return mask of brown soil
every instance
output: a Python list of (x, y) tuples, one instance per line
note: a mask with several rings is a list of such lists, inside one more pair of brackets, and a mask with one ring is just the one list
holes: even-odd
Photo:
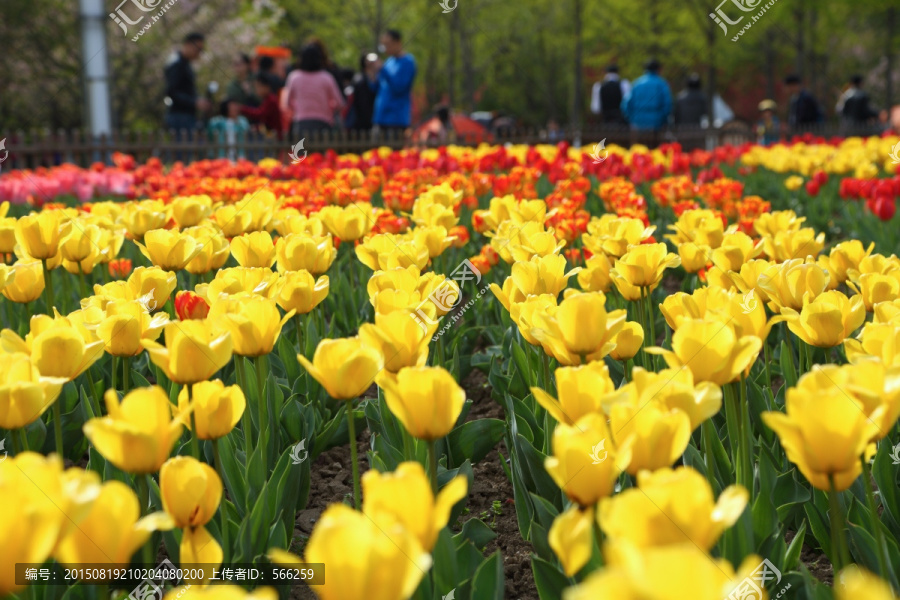
[[(833, 586), (833, 567), (826, 555), (820, 550), (815, 550), (804, 543), (801, 549), (800, 559), (800, 563), (804, 565), (816, 579), (830, 586)], [(792, 531), (788, 531), (785, 536), (785, 541), (788, 545), (794, 538), (796, 533)]]

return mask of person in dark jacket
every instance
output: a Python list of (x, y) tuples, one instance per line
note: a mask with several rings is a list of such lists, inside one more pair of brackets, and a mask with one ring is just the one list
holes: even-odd
[(674, 125), (699, 127), (708, 112), (708, 102), (706, 94), (702, 90), (702, 84), (700, 76), (695, 73), (689, 76), (686, 83), (686, 88), (677, 95), (674, 105), (673, 114)]
[(603, 81), (595, 83), (592, 90), (591, 111), (595, 114), (599, 114), (604, 123), (624, 125), (628, 124), (621, 110), (621, 104), (624, 97), (631, 92), (631, 83), (619, 77), (617, 64), (608, 65)]
[(356, 74), (353, 80), (351, 88), (352, 90), (348, 98), (349, 107), (346, 119), (346, 125), (349, 130), (366, 131), (372, 129), (375, 100), (378, 87), (378, 55), (374, 53), (362, 54), (360, 61), (360, 73)]
[(249, 56), (243, 53), (239, 53), (235, 58), (233, 66), (235, 77), (228, 85), (226, 91), (226, 98), (241, 105), (255, 106), (259, 106), (260, 100), (255, 93), (255, 83), (254, 78), (251, 72), (251, 60)]
[(256, 94), (262, 99), (262, 103), (259, 107), (241, 106), (241, 114), (247, 118), (251, 124), (262, 125), (270, 132), (274, 132), (280, 140), (283, 128), (279, 97), (277, 92), (278, 86), (277, 76), (265, 73), (259, 73), (256, 77)]
[(803, 87), (801, 79), (798, 75), (790, 75), (784, 79), (789, 96), (788, 123), (791, 129), (806, 128), (824, 122), (824, 113), (815, 97)]
[(863, 80), (861, 75), (855, 75), (851, 78), (849, 88), (841, 95), (836, 107), (836, 111), (841, 117), (841, 127), (843, 135), (857, 135), (872, 133), (872, 124), (879, 116), (879, 112), (872, 106), (869, 95), (861, 88)]
[(412, 90), (417, 71), (416, 60), (404, 50), (401, 33), (395, 30), (387, 30), (381, 37), (380, 44), (388, 56), (383, 65), (379, 64), (378, 84), (373, 121), (381, 130), (397, 132), (405, 130), (411, 124), (412, 106)]
[(194, 131), (197, 127), (197, 113), (209, 110), (210, 104), (207, 99), (197, 94), (195, 74), (191, 63), (199, 58), (203, 51), (205, 37), (200, 33), (195, 32), (187, 35), (183, 40), (181, 48), (177, 53), (173, 61), (166, 66), (164, 72), (166, 84), (165, 93), (168, 100), (167, 104), (166, 125), (168, 129), (179, 131)]

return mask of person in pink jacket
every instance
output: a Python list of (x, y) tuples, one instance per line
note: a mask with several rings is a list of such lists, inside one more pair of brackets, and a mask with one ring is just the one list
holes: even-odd
[(332, 130), (334, 123), (335, 113), (341, 110), (345, 102), (334, 78), (325, 68), (324, 56), (317, 46), (310, 44), (303, 48), (298, 69), (291, 72), (287, 78), (283, 100), (284, 107), (292, 113), (292, 138), (299, 138), (305, 133)]

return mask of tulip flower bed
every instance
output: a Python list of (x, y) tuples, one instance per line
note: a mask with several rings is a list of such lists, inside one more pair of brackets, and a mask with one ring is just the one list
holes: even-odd
[(602, 161), (568, 146), (448, 148), (344, 156), (311, 154), (300, 164), (206, 161), (168, 166), (117, 155), (114, 166), (18, 171), (0, 176), (0, 348), (0, 499), (0, 598), (337, 599), (666, 599), (724, 600), (733, 598), (888, 599), (900, 591), (900, 263), (894, 209), (900, 186), (890, 154), (895, 138), (716, 148), (713, 152), (612, 147)]

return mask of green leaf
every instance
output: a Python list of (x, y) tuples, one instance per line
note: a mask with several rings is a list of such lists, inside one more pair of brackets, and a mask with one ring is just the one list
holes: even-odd
[(568, 585), (568, 580), (562, 572), (552, 564), (537, 557), (532, 557), (532, 569), (538, 593), (541, 600), (557, 600), (562, 597), (562, 592)]
[(880, 445), (872, 467), (872, 475), (877, 485), (884, 510), (882, 514), (882, 519), (895, 538), (900, 538), (900, 492), (900, 487), (897, 482), (898, 470), (892, 459), (892, 446), (886, 438)]
[(783, 376), (785, 380), (785, 388), (796, 387), (797, 376), (794, 364), (794, 358), (792, 353), (786, 343), (782, 340), (781, 347), (781, 365)]
[(503, 436), (505, 431), (505, 423), (498, 419), (480, 419), (468, 422), (450, 432), (447, 438), (447, 443), (454, 460), (460, 464), (467, 458), (474, 464), (483, 459), (497, 444)]
[(497, 534), (481, 520), (477, 518), (471, 518), (463, 524), (462, 531), (453, 537), (453, 541), (456, 547), (458, 547), (467, 540), (471, 542), (479, 551), (483, 551), (486, 545), (491, 541), (497, 537)]
[(816, 540), (819, 544), (823, 551), (828, 556), (833, 556), (832, 552), (830, 530), (830, 525), (825, 515), (821, 513), (814, 503), (810, 502), (804, 505), (804, 507), (811, 530)]
[(226, 435), (218, 440), (220, 456), (225, 477), (223, 482), (228, 492), (229, 498), (235, 503), (238, 513), (241, 517), (247, 512), (247, 484), (244, 473), (244, 467), (237, 458), (237, 453), (233, 444), (233, 435)]
[(505, 582), (501, 555), (499, 549), (489, 557), (477, 570), (472, 581), (472, 598), (476, 598), (479, 600), (504, 600)]
[(806, 521), (802, 521), (799, 529), (788, 547), (784, 557), (783, 566), (785, 571), (790, 571), (797, 567), (800, 563), (800, 557), (805, 536), (807, 529)]
[(544, 528), (548, 530), (560, 512), (551, 502), (544, 498), (533, 493), (530, 494), (535, 510), (535, 518)]

